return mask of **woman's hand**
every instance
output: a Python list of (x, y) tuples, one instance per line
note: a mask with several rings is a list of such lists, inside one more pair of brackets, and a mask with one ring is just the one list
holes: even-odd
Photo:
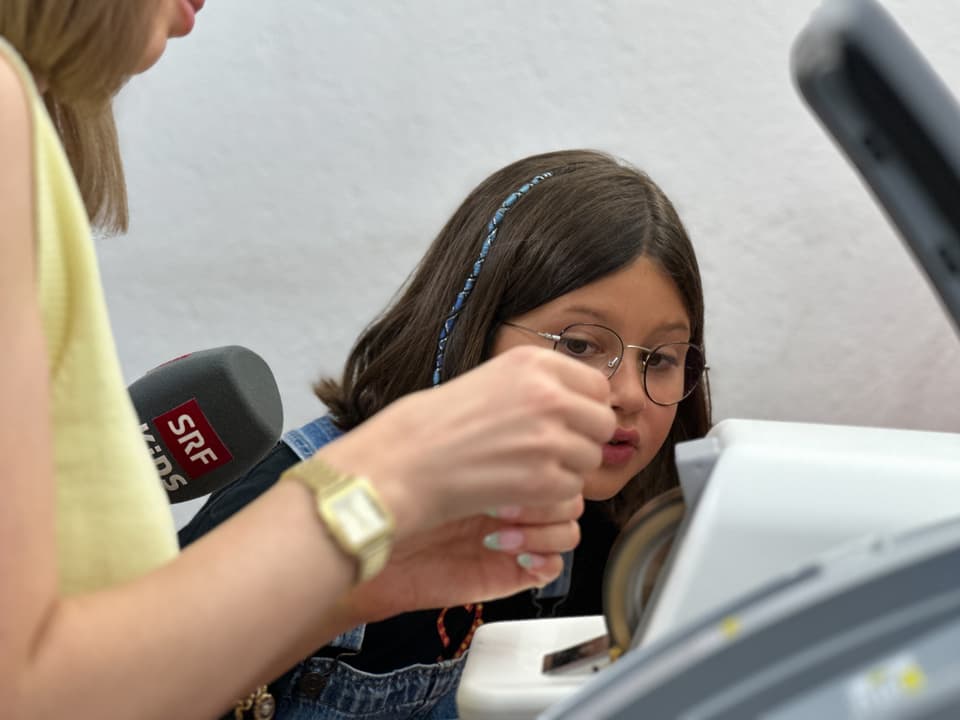
[(609, 386), (603, 374), (552, 351), (526, 346), (509, 350), (447, 384), (402, 398), (317, 454), (336, 469), (369, 477), (395, 516), (398, 540), (438, 525), (503, 506), (544, 509), (545, 514), (556, 513), (556, 506), (581, 495), (584, 474), (601, 465), (601, 447), (615, 431), (615, 415), (608, 402)]
[[(371, 580), (357, 587), (343, 600), (357, 624), (376, 621), (408, 611), (463, 605), (511, 595), (524, 589), (545, 585), (558, 576), (562, 569), (561, 553), (574, 548), (580, 540), (579, 527), (576, 521), (583, 509), (583, 499), (578, 495), (572, 500), (552, 506), (526, 509), (513, 519), (475, 516), (454, 521), (412, 535), (397, 543), (385, 569)], [(500, 549), (492, 549), (499, 541)]]

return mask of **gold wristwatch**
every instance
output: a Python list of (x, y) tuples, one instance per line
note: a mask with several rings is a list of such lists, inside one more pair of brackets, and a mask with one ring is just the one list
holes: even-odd
[(326, 528), (343, 552), (357, 561), (357, 582), (362, 582), (378, 574), (386, 564), (391, 551), (394, 529), (393, 517), (370, 482), (364, 477), (340, 473), (318, 458), (311, 458), (293, 466), (284, 472), (281, 479), (294, 479), (308, 486), (315, 494), (317, 511)]

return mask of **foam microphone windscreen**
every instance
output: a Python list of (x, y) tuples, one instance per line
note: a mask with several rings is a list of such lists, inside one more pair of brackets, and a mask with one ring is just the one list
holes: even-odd
[(240, 346), (226, 346), (191, 353), (157, 366), (127, 388), (141, 422), (141, 430), (171, 502), (176, 503), (200, 497), (225, 486), (251, 469), (279, 441), (283, 423), (282, 406), (276, 381), (265, 361), (255, 352)]

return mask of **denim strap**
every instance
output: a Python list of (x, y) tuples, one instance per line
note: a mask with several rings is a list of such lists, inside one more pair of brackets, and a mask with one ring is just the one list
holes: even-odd
[(337, 439), (344, 434), (334, 423), (329, 413), (298, 428), (284, 433), (281, 440), (302, 460), (306, 460), (314, 454), (321, 448)]
[(571, 583), (573, 566), (574, 555), (574, 551), (568, 551), (563, 553), (563, 568), (560, 575), (553, 581), (543, 587), (536, 590), (534, 594), (536, 598), (544, 599), (548, 599), (566, 596), (569, 591)]

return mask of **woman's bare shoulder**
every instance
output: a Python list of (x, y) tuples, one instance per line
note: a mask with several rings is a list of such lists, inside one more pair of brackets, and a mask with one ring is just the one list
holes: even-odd
[(0, 265), (22, 268), (22, 263), (32, 261), (33, 245), (31, 241), (33, 231), (32, 194), (32, 122), (29, 91), (21, 74), (4, 52), (0, 52), (0, 159), (0, 211), (0, 255), (4, 260)]
[(4, 137), (11, 137), (22, 142), (28, 139), (30, 126), (29, 91), (19, 69), (15, 67), (11, 58), (0, 47), (0, 133)]

